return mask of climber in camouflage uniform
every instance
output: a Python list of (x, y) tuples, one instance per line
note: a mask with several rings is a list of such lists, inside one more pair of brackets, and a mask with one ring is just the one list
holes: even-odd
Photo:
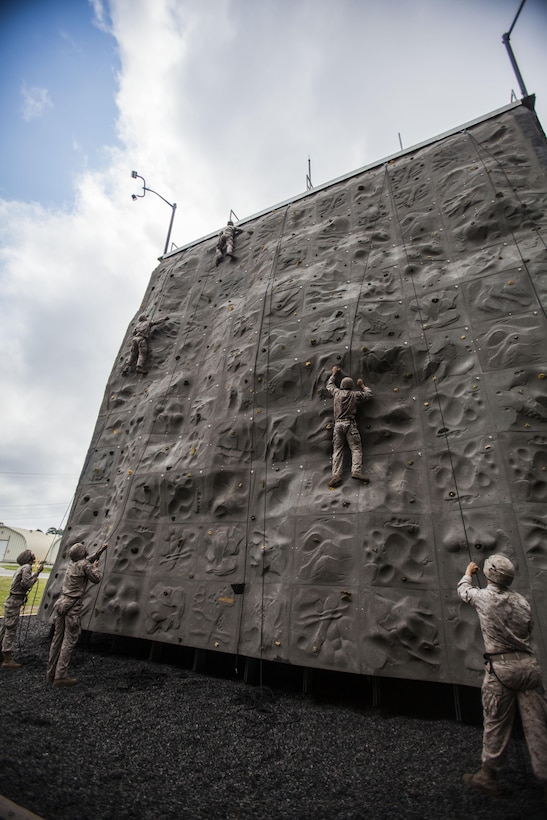
[(98, 560), (102, 551), (108, 547), (105, 543), (94, 556), (89, 556), (84, 543), (75, 543), (69, 550), (70, 562), (66, 571), (60, 595), (54, 606), (54, 633), (50, 649), (47, 670), (47, 682), (57, 686), (69, 686), (78, 683), (77, 679), (67, 675), (68, 667), (73, 649), (77, 642), (81, 631), (81, 616), (83, 608), (83, 598), (89, 582), (96, 584), (101, 580), (102, 574), (98, 568)]
[(534, 774), (544, 783), (547, 799), (547, 702), (541, 678), (541, 669), (530, 645), (530, 636), (532, 628), (531, 609), (527, 600), (520, 594), (509, 589), (515, 575), (515, 567), (505, 555), (491, 555), (484, 563), (483, 572), (487, 580), (486, 589), (473, 587), (473, 576), (480, 568), (473, 562), (469, 563), (457, 589), (459, 597), (476, 608), (485, 647), (486, 670), (482, 686), (483, 717), (484, 723), (483, 736), (482, 765), (477, 773), (464, 775), (464, 784), (486, 793), (495, 794), (499, 791), (498, 774), (504, 761), (510, 737), (517, 701)]
[(236, 235), (242, 231), (234, 226), (233, 220), (229, 220), (225, 228), (221, 232), (218, 237), (215, 252), (215, 264), (218, 266), (223, 259), (225, 255), (233, 259), (233, 254)]
[(148, 353), (148, 343), (151, 332), (154, 327), (169, 319), (167, 316), (155, 321), (149, 320), (147, 314), (141, 314), (133, 330), (131, 344), (130, 354), (126, 362), (122, 371), (122, 375), (127, 375), (132, 367), (136, 364), (135, 371), (142, 374), (146, 373), (145, 366)]
[(329, 481), (329, 487), (333, 488), (339, 485), (342, 480), (341, 476), (343, 463), (344, 449), (346, 441), (351, 451), (351, 477), (361, 481), (367, 481), (362, 471), (362, 447), (360, 435), (356, 420), (356, 413), (358, 404), (372, 396), (372, 391), (366, 386), (361, 378), (357, 380), (358, 390), (354, 389), (353, 380), (348, 377), (342, 378), (339, 388), (336, 383), (337, 377), (341, 370), (338, 366), (334, 366), (326, 385), (327, 390), (334, 398), (334, 421), (332, 467), (332, 475)]

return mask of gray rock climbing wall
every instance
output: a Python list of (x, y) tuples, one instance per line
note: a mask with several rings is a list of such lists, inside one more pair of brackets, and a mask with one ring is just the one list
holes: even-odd
[[(66, 550), (75, 540), (110, 543), (103, 583), (90, 590), (83, 626), (87, 629), (227, 653), (363, 674), (477, 685), (481, 680), (483, 647), (474, 610), (461, 604), (454, 589), (468, 562), (502, 550), (518, 564), (517, 587), (534, 605), (536, 645), (545, 664), (547, 550), (545, 508), (547, 497), (547, 230), (547, 146), (534, 113), (518, 104), (239, 223), (235, 260), (214, 264), (215, 234), (167, 256), (153, 273), (141, 307), (154, 319), (170, 316), (152, 332), (146, 375), (121, 375), (132, 327), (111, 373), (58, 560), (41, 609), (48, 618), (62, 581)], [(324, 386), (334, 364), (372, 388), (373, 396), (359, 414), (367, 486), (350, 478), (349, 467), (339, 488), (329, 489), (333, 404)]]

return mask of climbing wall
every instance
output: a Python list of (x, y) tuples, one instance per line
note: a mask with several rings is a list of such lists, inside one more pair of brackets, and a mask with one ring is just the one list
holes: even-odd
[[(128, 331), (110, 377), (57, 562), (41, 609), (50, 618), (72, 542), (109, 543), (103, 582), (89, 591), (83, 625), (87, 629), (225, 653), (369, 675), (478, 685), (482, 676), (482, 646), (475, 611), (459, 602), (455, 588), (470, 559), (481, 563), (491, 552), (506, 552), (518, 566), (517, 588), (529, 598), (534, 610), (536, 645), (546, 662), (547, 339), (547, 145), (533, 110), (516, 103), (465, 127), (352, 174), (239, 223), (235, 258), (215, 266), (216, 233), (167, 256), (153, 273), (141, 307), (153, 320), (170, 317), (152, 332), (146, 375), (121, 375), (133, 324)], [(340, 486), (331, 490), (332, 401), (324, 386), (334, 364), (372, 388), (373, 397), (358, 413), (368, 485), (350, 478), (349, 463)]]

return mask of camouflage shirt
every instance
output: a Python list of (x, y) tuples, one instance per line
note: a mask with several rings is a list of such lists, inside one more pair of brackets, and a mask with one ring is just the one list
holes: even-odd
[(485, 589), (474, 588), (471, 576), (464, 575), (458, 585), (457, 592), (462, 601), (469, 603), (476, 608), (483, 637), (486, 651), (491, 654), (518, 651), (532, 653), (529, 640), (532, 627), (531, 609), (528, 602), (522, 595), (505, 587), (489, 583)]
[(335, 383), (335, 375), (331, 375), (326, 384), (326, 389), (334, 397), (334, 413), (335, 421), (342, 421), (354, 419), (358, 403), (370, 398), (373, 394), (369, 387), (365, 387), (361, 390), (346, 390), (337, 387)]
[(72, 598), (81, 598), (84, 594), (86, 590), (88, 581), (94, 583), (98, 583), (102, 577), (101, 571), (96, 568), (85, 558), (78, 561), (70, 563), (66, 571), (62, 587), (62, 595)]
[(149, 337), (153, 324), (150, 320), (146, 319), (147, 320), (139, 320), (136, 325), (133, 331), (133, 336), (137, 337), (141, 337), (146, 339)]
[(25, 597), (27, 593), (32, 587), (38, 578), (39, 573), (33, 573), (31, 564), (23, 564), (17, 571), (13, 577), (10, 589), (10, 596)]

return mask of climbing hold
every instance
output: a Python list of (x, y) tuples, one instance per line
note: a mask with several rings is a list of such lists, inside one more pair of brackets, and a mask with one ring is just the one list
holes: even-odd
[(134, 472), (130, 469), (128, 469), (127, 473), (129, 474), (127, 475), (132, 475), (133, 473)]
[(306, 361), (305, 364), (306, 367), (310, 367), (311, 365), (311, 361)]
[(539, 379), (544, 379), (546, 378), (546, 374), (544, 373), (539, 373), (538, 376)]
[(429, 402), (424, 402), (424, 407), (429, 407)]
[(398, 391), (399, 393), (399, 389), (400, 388), (397, 387), (393, 388), (393, 392), (397, 393)]
[(214, 531), (212, 530), (208, 530), (207, 534), (210, 536), (214, 534)]

